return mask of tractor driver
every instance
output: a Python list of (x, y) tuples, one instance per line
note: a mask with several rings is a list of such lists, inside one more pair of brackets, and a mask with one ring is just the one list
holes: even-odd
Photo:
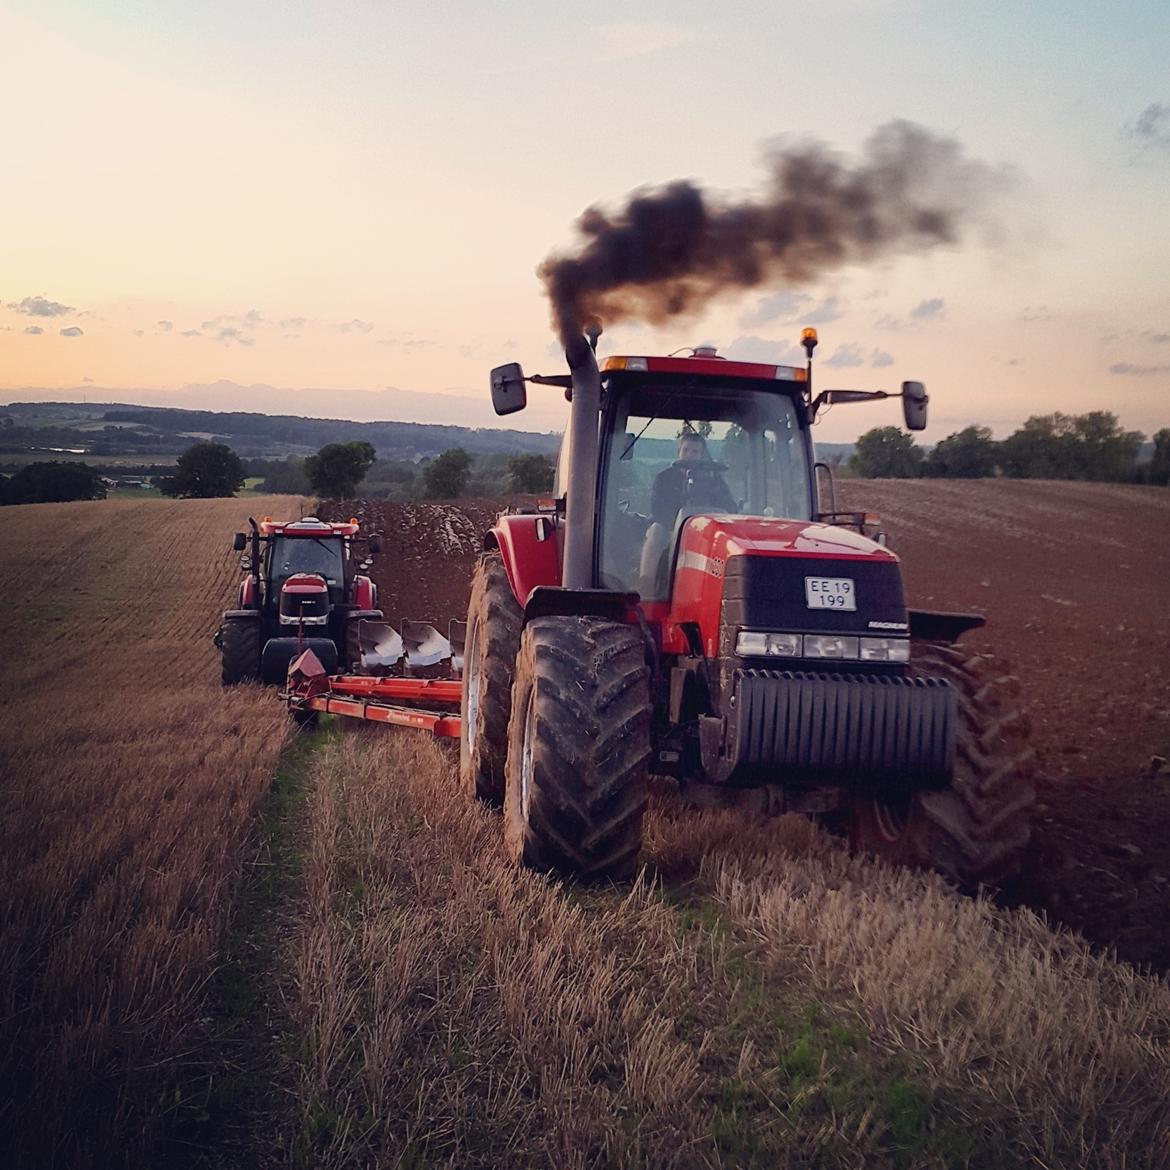
[(692, 513), (706, 511), (721, 513), (738, 511), (738, 506), (722, 476), (722, 466), (711, 459), (704, 436), (687, 428), (680, 436), (676, 460), (656, 476), (651, 493), (651, 522), (644, 539), (640, 567), (641, 592), (647, 596), (657, 596), (663, 556), (668, 547), (670, 536), (680, 512)]

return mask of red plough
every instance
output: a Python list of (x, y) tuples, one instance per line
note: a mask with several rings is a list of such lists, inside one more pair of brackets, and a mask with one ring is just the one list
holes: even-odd
[[(430, 731), (437, 737), (458, 737), (460, 733), (460, 710), (462, 683), (461, 679), (360, 674), (330, 674), (312, 649), (306, 649), (290, 663), (285, 690), (280, 695), (288, 703), (290, 714), (299, 722), (307, 722), (316, 714), (326, 713)], [(435, 640), (442, 644), (441, 656), (452, 658), (457, 671), (462, 666), (461, 639), (453, 655), (450, 643), (430, 627), (418, 627), (431, 635), (426, 644), (429, 653), (421, 659), (426, 665), (435, 662)], [(409, 667), (409, 651), (404, 656)]]

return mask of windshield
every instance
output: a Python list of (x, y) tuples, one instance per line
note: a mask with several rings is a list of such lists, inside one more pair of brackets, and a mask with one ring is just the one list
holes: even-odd
[(277, 586), (293, 573), (313, 573), (321, 575), (330, 586), (341, 586), (343, 582), (342, 540), (338, 538), (297, 537), (275, 536), (271, 546), (270, 574)]
[(810, 519), (811, 505), (806, 443), (793, 400), (785, 394), (737, 387), (639, 386), (609, 414), (608, 452), (601, 519), (600, 584), (606, 588), (636, 590), (649, 600), (665, 597), (669, 582), (669, 556), (682, 521), (696, 512)]

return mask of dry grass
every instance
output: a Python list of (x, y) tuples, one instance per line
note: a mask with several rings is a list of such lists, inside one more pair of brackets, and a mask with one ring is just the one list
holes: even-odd
[(729, 814), (691, 815), (659, 800), (649, 822), (648, 871), (632, 889), (579, 891), (513, 870), (501, 855), (498, 819), (456, 795), (452, 759), (427, 740), (371, 732), (344, 735), (315, 756), (310, 772), (307, 916), (293, 944), (293, 1015), (304, 1038), (297, 1147), (303, 1163), (324, 1166), (637, 1166), (1156, 1167), (1168, 1164), (1170, 989), (1051, 931), (1032, 915), (957, 897), (939, 881), (858, 861), (798, 817), (749, 827)]
[[(873, 1046), (851, 1011), (811, 992), (806, 982), (756, 963), (749, 936), (691, 887), (647, 875), (630, 889), (579, 890), (515, 870), (502, 854), (498, 819), (455, 793), (452, 758), (427, 740), (368, 730), (346, 735), (315, 753), (309, 772), (306, 915), (292, 949), (295, 990), (290, 1008), (303, 1042), (298, 1137), (286, 1143), (305, 1165), (646, 1167), (1006, 1165), (949, 1124), (950, 1096), (915, 1077), (902, 1060)], [(664, 858), (670, 844), (660, 832), (652, 848)]]
[(1039, 1165), (1093, 1169), (1170, 1166), (1170, 989), (1162, 979), (1141, 976), (1130, 966), (1092, 952), (1080, 938), (1054, 931), (1027, 909), (1005, 914), (984, 901), (960, 899), (939, 882), (862, 863), (841, 854), (778, 857), (774, 848), (742, 862), (711, 857), (705, 868), (716, 898), (734, 920), (752, 932), (774, 965), (793, 975), (802, 975), (825, 996), (848, 995), (873, 1035), (892, 1050), (912, 1052), (933, 1083), (969, 1092), (972, 1100), (1001, 1117), (1000, 1136)]
[(0, 815), (0, 1000), (0, 1161), (12, 1165), (111, 1165), (135, 1161), (159, 1118), (176, 1107), (175, 1080), (239, 872), (249, 825), (286, 736), (285, 716), (268, 691), (248, 690), (224, 697), (210, 637), (239, 573), (228, 542), (251, 508), (282, 510), (291, 501), (276, 498), (251, 501), (123, 501), (0, 509), (5, 686), (0, 697), (0, 767), (5, 779)]

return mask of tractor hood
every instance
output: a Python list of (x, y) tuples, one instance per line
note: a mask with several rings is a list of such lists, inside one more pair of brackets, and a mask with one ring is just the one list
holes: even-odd
[(689, 554), (721, 559), (744, 555), (861, 559), (898, 563), (896, 555), (878, 543), (850, 530), (820, 522), (728, 515), (705, 515), (691, 517), (684, 527), (679, 550), (679, 567)]

